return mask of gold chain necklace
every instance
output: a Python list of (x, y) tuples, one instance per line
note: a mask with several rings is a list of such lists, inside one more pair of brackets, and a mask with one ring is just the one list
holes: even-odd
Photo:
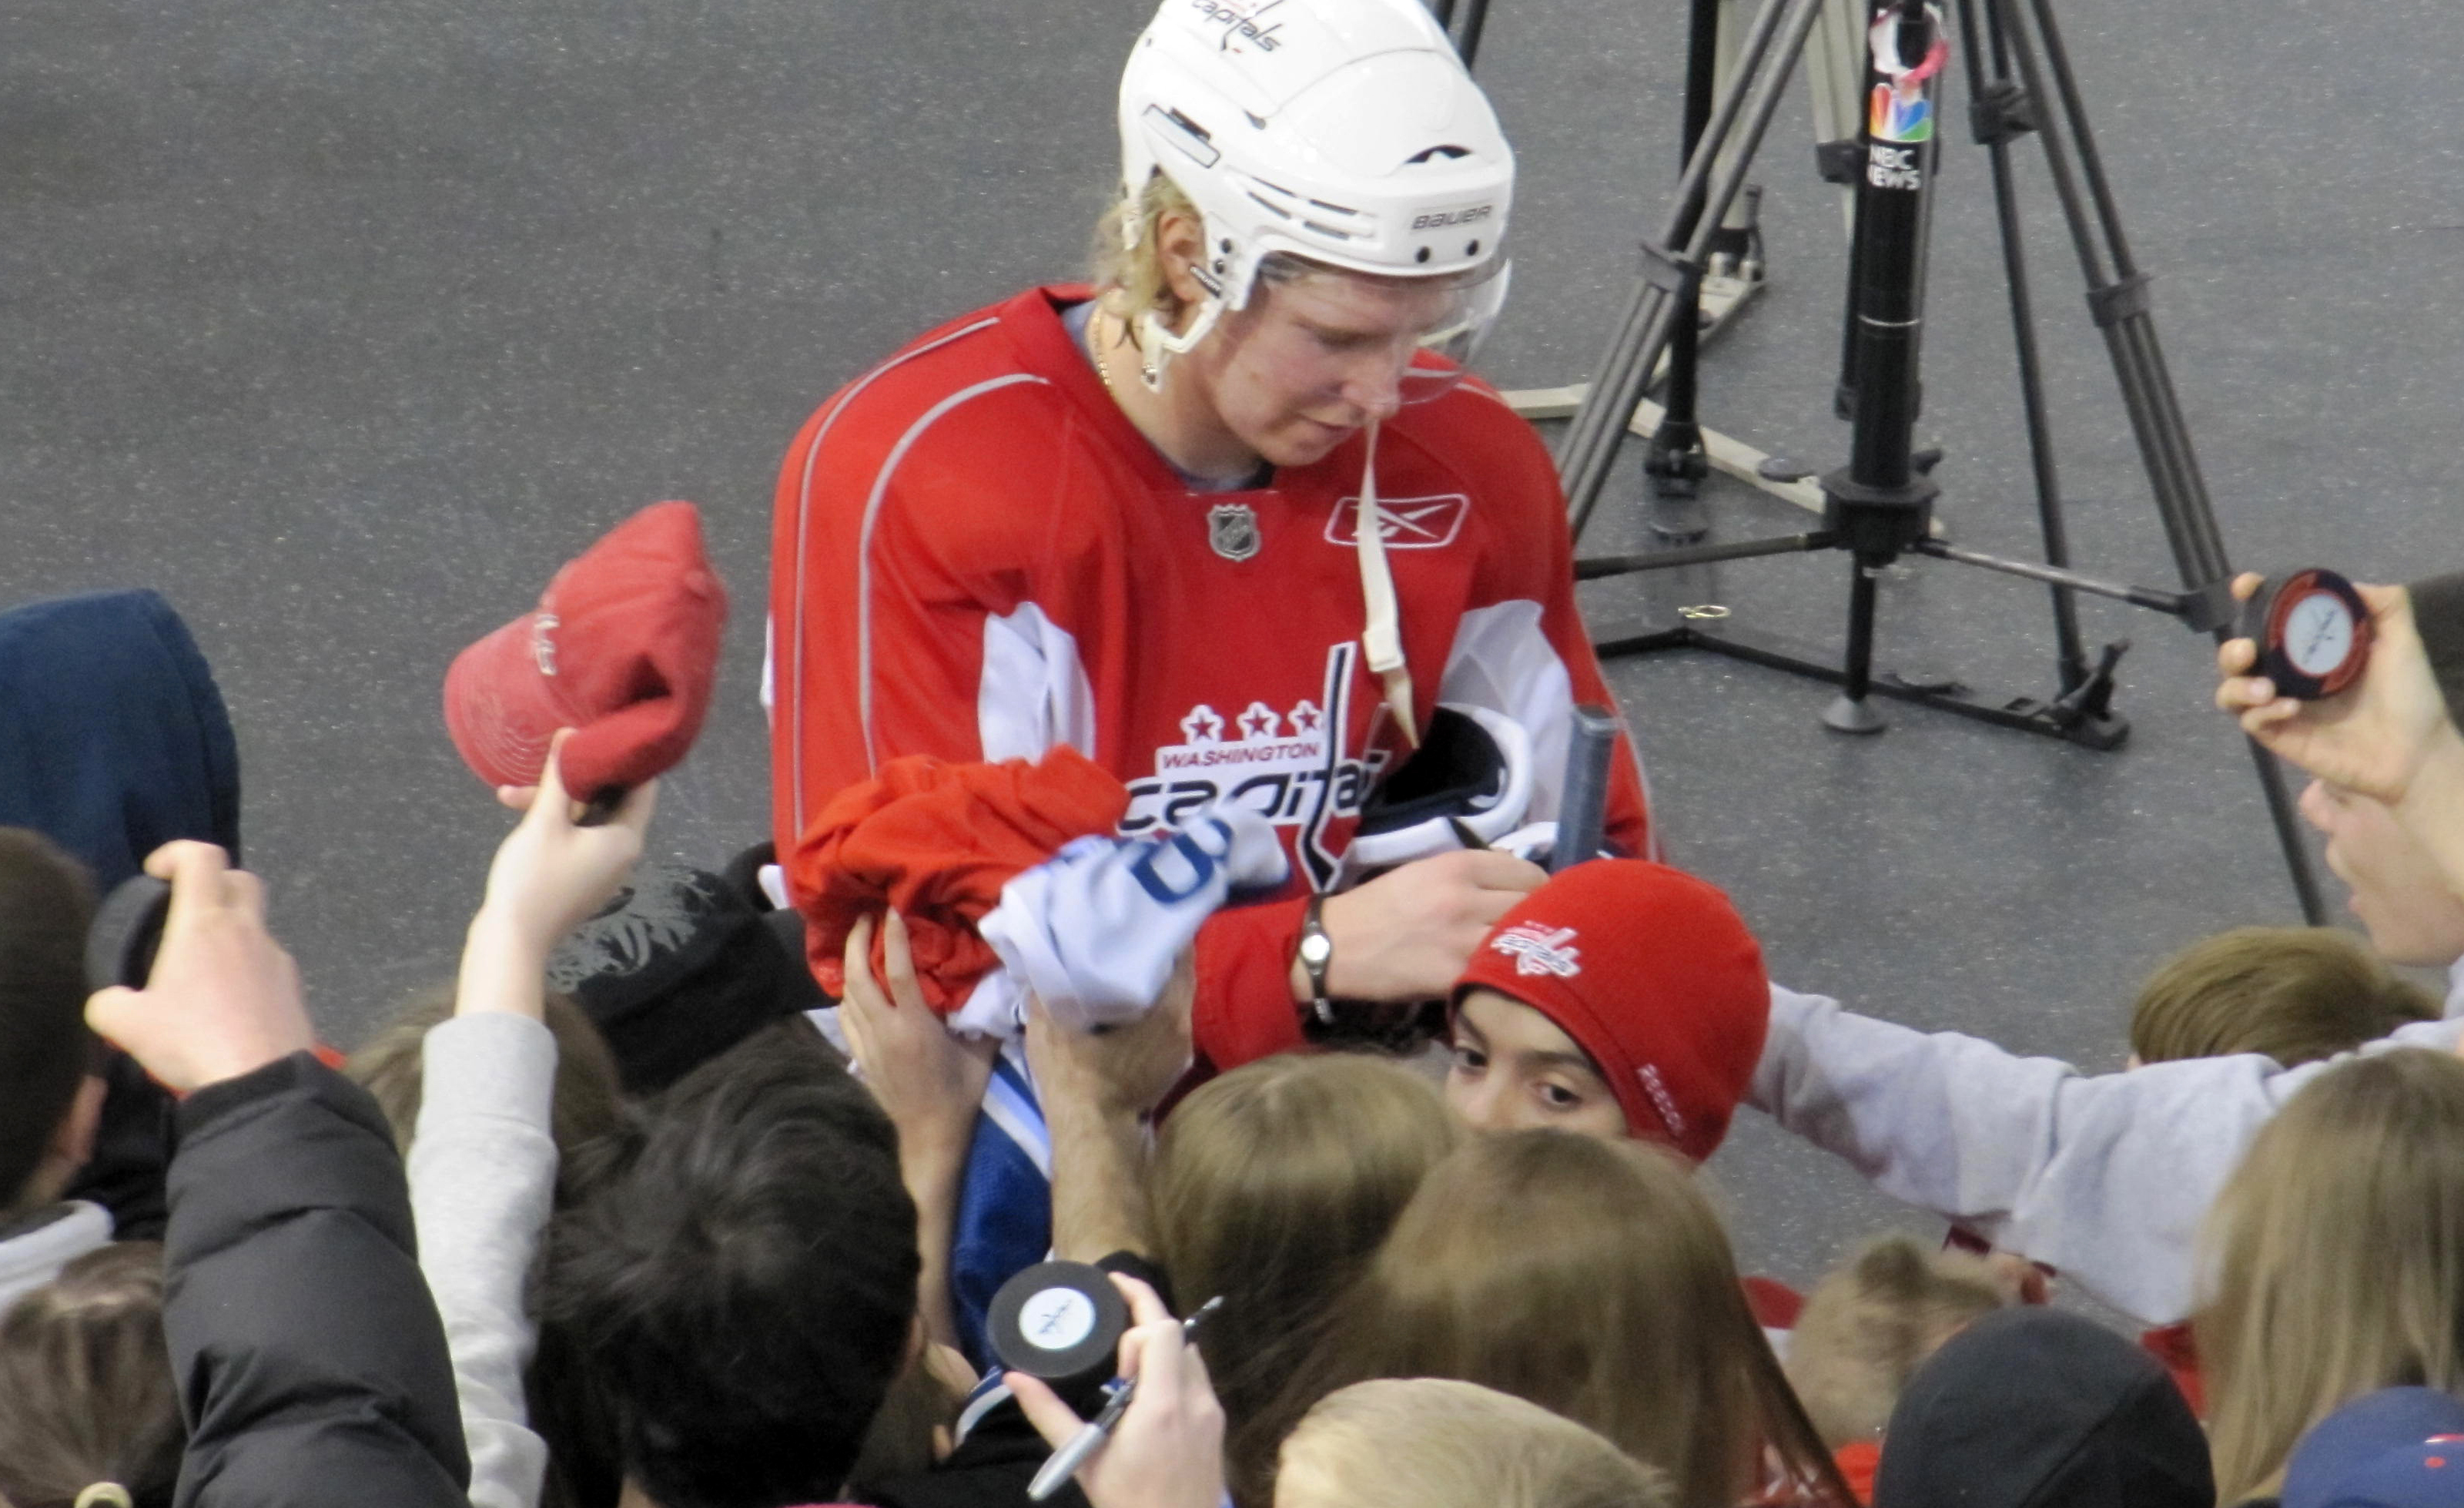
[(1089, 352), (1098, 372), (1099, 378), (1109, 393), (1112, 393), (1118, 402), (1118, 395), (1111, 379), (1104, 356), (1097, 321), (1103, 316), (1100, 306), (1090, 318), (1089, 328)]

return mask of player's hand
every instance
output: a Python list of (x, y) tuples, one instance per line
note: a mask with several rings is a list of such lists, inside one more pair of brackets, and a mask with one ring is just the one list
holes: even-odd
[(1102, 1031), (1078, 1031), (1053, 1022), (1040, 1000), (1029, 998), (1025, 1038), (1028, 1060), (1041, 1099), (1048, 1107), (1060, 1103), (1090, 1103), (1106, 1117), (1135, 1119), (1151, 1112), (1188, 1070), (1194, 1053), (1191, 1013), (1194, 998), (1192, 955), (1184, 952), (1159, 1001), (1143, 1016)]
[(116, 986), (97, 992), (87, 1001), (86, 1022), (98, 1033), (128, 1053), (158, 1081), (179, 1094), (239, 1076), (316, 1044), (293, 961), (264, 927), (262, 884), (253, 875), (231, 868), (221, 847), (180, 840), (158, 849), (145, 860), (145, 872), (171, 884), (172, 894), (158, 953), (143, 991)]
[[(1113, 1274), (1111, 1278), (1130, 1304), (1133, 1323), (1119, 1344), (1119, 1376), (1136, 1379), (1136, 1390), (1119, 1424), (1103, 1446), (1077, 1471), (1076, 1481), (1095, 1508), (1219, 1508), (1224, 1494), (1222, 1461), (1223, 1415), (1199, 1351), (1184, 1341), (1181, 1328), (1150, 1287), (1133, 1278)], [(1040, 1380), (1011, 1371), (1005, 1380), (1027, 1418), (1056, 1450), (1079, 1430), (1083, 1421)]]
[(580, 827), (575, 820), (583, 809), (572, 800), (561, 783), (559, 758), (571, 730), (561, 730), (555, 737), (538, 787), (520, 787), (529, 797), (523, 818), (500, 845), (492, 863), (477, 924), (495, 924), (521, 944), (544, 956), (575, 927), (597, 912), (627, 881), (644, 851), (647, 830), (655, 807), (655, 780), (629, 790), (610, 820), (597, 826)]
[(914, 971), (906, 925), (893, 909), (880, 924), (884, 944), (884, 979), (875, 979), (870, 951), (877, 923), (872, 917), (860, 919), (847, 938), (844, 955), (846, 983), (840, 1016), (862, 1076), (898, 1131), (902, 1160), (912, 1164), (918, 1159), (954, 1163), (964, 1160), (999, 1046), (993, 1040), (958, 1040), (926, 1003)]
[[(2373, 634), (2367, 662), (2359, 683), (2331, 698), (2310, 702), (2278, 696), (2271, 679), (2249, 674), (2256, 662), (2256, 645), (2248, 637), (2227, 640), (2218, 648), (2217, 664), (2223, 677), (2216, 694), (2217, 706), (2236, 715), (2243, 730), (2262, 745), (2332, 785), (2393, 805), (2401, 802), (2417, 772), (2441, 742), (2456, 736), (2416, 628), (2405, 588), (2363, 585), (2356, 588), (2370, 614)], [(2236, 599), (2249, 601), (2262, 578), (2247, 572), (2233, 583)]]
[[(1549, 877), (1538, 865), (1493, 851), (1457, 851), (1411, 862), (1325, 902), (1320, 919), (1333, 945), (1327, 985), (1331, 997), (1364, 1001), (1414, 1001), (1443, 998), (1463, 971), (1483, 936), (1509, 908)], [(1296, 1001), (1310, 998), (1307, 974), (1296, 961), (1290, 973)]]

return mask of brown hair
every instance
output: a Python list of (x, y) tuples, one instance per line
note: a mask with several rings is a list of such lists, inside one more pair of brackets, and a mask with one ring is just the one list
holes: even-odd
[(2464, 1063), (2449, 1053), (2397, 1048), (2322, 1073), (2262, 1128), (2208, 1215), (2203, 1247), (2211, 1286), (2195, 1328), (2210, 1401), (2210, 1430), (2220, 1503), (2273, 1493), (2292, 1446), (2307, 1429), (2351, 1399), (2386, 1386), (2410, 1385), (2464, 1393)]
[(892, 1379), (867, 1430), (854, 1466), (849, 1471), (845, 1497), (870, 1501), (884, 1487), (929, 1472), (947, 1452), (947, 1444), (966, 1397), (933, 1368), (928, 1342), (913, 1347), (899, 1372)]
[(1363, 1271), (1427, 1171), (1455, 1147), (1463, 1134), (1433, 1084), (1397, 1064), (1352, 1053), (1279, 1055), (1236, 1069), (1194, 1091), (1164, 1121), (1148, 1181), (1160, 1259), (1184, 1310), (1220, 1295), (1225, 1300), (1199, 1341), (1229, 1425), (1228, 1455), (1267, 1472), (1278, 1438), (1254, 1435), (1255, 1419), (1319, 1337), (1338, 1297)]
[(1541, 1130), (1476, 1136), (1427, 1175), (1328, 1337), (1269, 1412), (1288, 1423), (1335, 1387), (1374, 1377), (1441, 1376), (1475, 1382), (1522, 1397), (1596, 1430), (1638, 1459), (1665, 1471), (1687, 1508), (1724, 1508), (1751, 1495), (1768, 1446), (1798, 1483), (1843, 1505), (1852, 1499), (1749, 1311), (1720, 1220), (1678, 1156), (1655, 1145)]
[(1786, 1370), (1825, 1445), (1835, 1450), (1854, 1441), (1879, 1437), (1910, 1376), (1949, 1338), (1974, 1320), (2013, 1300), (1983, 1258), (1970, 1253), (1931, 1249), (1908, 1235), (1893, 1234), (1873, 1240), (1822, 1278), (1812, 1291), (1792, 1332)]
[(68, 1508), (84, 1489), (99, 1482), (118, 1482), (141, 1508), (169, 1503), (186, 1440), (171, 1365), (162, 1330), (163, 1248), (156, 1242), (122, 1242), (89, 1253), (68, 1263), (54, 1280), (23, 1296), (0, 1317), (0, 1497), (21, 1508)]
[[(559, 1203), (563, 1203), (570, 1185), (565, 1166), (576, 1148), (617, 1128), (624, 1102), (614, 1057), (607, 1044), (583, 1009), (568, 996), (550, 991), (545, 997), (544, 1020), (556, 1042), (558, 1057), (552, 1098), (551, 1133), (560, 1152)], [(429, 1031), (454, 1015), (455, 987), (448, 985), (425, 990), (407, 1002), (381, 1030), (347, 1058), (343, 1073), (370, 1092), (387, 1120), (398, 1149), (407, 1157), (423, 1098), (425, 1039)]]
[(83, 948), (94, 907), (93, 887), (81, 866), (44, 837), (27, 829), (0, 828), (0, 1216), (32, 1202), (28, 1186), (42, 1164), (94, 1059), (96, 1045), (84, 1025)]
[(2402, 978), (2359, 941), (2333, 927), (2240, 927), (2202, 940), (2167, 960), (2145, 982), (2132, 1009), (2129, 1044), (2143, 1063), (2260, 1052), (2289, 1068), (2346, 1052), (2411, 1022), (2438, 1019), (2438, 1005), (2428, 992)]
[(1675, 1508), (1666, 1475), (1633, 1459), (1595, 1432), (1523, 1400), (1460, 1380), (1426, 1379), (1369, 1381), (1341, 1389), (1316, 1404), (1284, 1446), (1278, 1489), (1296, 1503), (1361, 1508)]

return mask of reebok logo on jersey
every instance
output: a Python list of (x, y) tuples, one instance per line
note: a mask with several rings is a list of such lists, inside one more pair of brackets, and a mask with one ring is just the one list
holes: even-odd
[(1551, 929), (1538, 922), (1522, 922), (1497, 935), (1488, 945), (1494, 950), (1515, 960), (1516, 973), (1527, 976), (1549, 975), (1569, 979), (1580, 974), (1579, 949), (1569, 945), (1577, 935), (1576, 928)]
[[(1388, 549), (1437, 548), (1452, 543), (1458, 535), (1468, 508), (1468, 496), (1457, 494), (1432, 497), (1378, 499), (1376, 511), (1381, 541)], [(1358, 498), (1340, 499), (1330, 516), (1324, 536), (1328, 543), (1348, 548), (1357, 546)]]

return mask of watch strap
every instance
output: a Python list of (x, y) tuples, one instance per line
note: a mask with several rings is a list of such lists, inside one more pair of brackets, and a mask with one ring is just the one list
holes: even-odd
[(1314, 893), (1309, 899), (1304, 913), (1299, 956), (1309, 986), (1311, 1012), (1320, 1023), (1331, 1024), (1334, 1012), (1327, 988), (1327, 976), (1331, 961), (1331, 941), (1321, 920), (1326, 896)]

